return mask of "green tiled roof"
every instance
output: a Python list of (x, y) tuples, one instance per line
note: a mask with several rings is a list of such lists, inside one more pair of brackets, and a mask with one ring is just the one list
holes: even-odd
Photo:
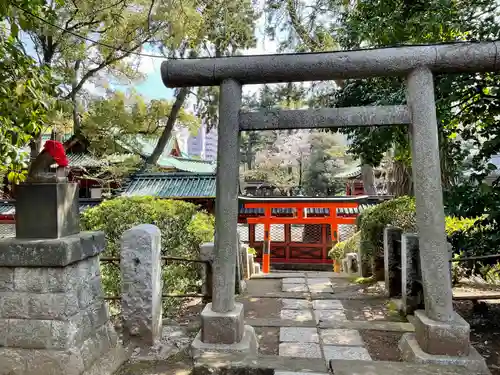
[[(193, 159), (186, 157), (176, 157), (169, 155), (174, 145), (175, 139), (174, 134), (169, 140), (164, 150), (157, 163), (157, 166), (164, 168), (169, 168), (176, 169), (183, 172), (202, 173), (214, 173), (216, 168), (215, 163), (203, 160)], [(128, 142), (119, 141), (118, 143), (127, 150), (137, 153), (143, 157), (147, 157), (152, 154), (159, 138), (152, 138), (138, 137)]]
[[(136, 153), (143, 157), (147, 157), (152, 154), (157, 143), (159, 137), (152, 137), (152, 138), (140, 136), (135, 136), (132, 138), (131, 136), (130, 140), (118, 140), (117, 143), (122, 147), (128, 150), (128, 151)], [(168, 157), (175, 143), (175, 135), (172, 135), (168, 141), (165, 147), (161, 157)]]
[(161, 198), (211, 198), (215, 197), (216, 178), (214, 173), (175, 173), (152, 173), (138, 174), (132, 177), (130, 182), (122, 195), (127, 196), (155, 196)]
[(167, 156), (169, 157), (161, 157), (158, 161), (157, 166), (165, 168), (174, 168), (181, 171), (195, 173), (215, 173), (216, 169), (216, 164), (208, 161), (186, 158)]
[(67, 155), (70, 167), (82, 167), (86, 168), (91, 167), (99, 167), (103, 166), (107, 164), (104, 160), (100, 160), (96, 158), (89, 154), (83, 153), (68, 153)]

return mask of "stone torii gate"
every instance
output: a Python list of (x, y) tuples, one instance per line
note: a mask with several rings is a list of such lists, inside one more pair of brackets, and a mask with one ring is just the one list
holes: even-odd
[[(256, 350), (253, 328), (243, 326), (243, 307), (234, 300), (237, 241), (239, 150), (238, 142), (240, 130), (315, 128), (409, 124), (412, 143), (413, 178), (416, 200), (420, 250), (425, 303), (425, 311), (416, 311), (416, 334), (404, 336), (401, 346), (409, 353), (406, 357), (420, 361), (440, 361), (443, 355), (455, 357), (454, 361), (466, 364), (479, 363), (478, 355), (469, 343), (470, 326), (453, 311), (443, 204), (433, 77), (433, 73), (451, 73), (500, 71), (499, 42), (483, 42), (400, 47), (339, 52), (248, 56), (179, 60), (171, 60), (161, 63), (162, 79), (167, 88), (220, 85), (219, 128), (216, 193), (216, 229), (213, 290), (213, 303), (208, 305), (202, 313), (202, 328), (194, 347), (203, 350), (231, 350), (252, 352)], [(383, 76), (404, 76), (407, 81), (407, 106), (397, 106), (346, 108), (333, 108), (314, 110), (280, 110), (240, 113), (243, 84), (255, 84), (377, 77)]]

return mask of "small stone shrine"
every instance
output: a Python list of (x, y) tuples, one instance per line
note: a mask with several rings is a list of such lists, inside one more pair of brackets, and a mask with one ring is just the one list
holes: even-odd
[[(78, 204), (78, 184), (67, 182), (65, 171), (65, 154), (51, 158), (51, 151), (46, 148), (32, 164), (27, 181), (18, 186), (16, 204), (16, 238), (2, 239), (0, 245), (0, 374), (33, 375), (80, 375), (90, 373), (102, 375), (113, 373), (125, 359), (125, 353), (111, 322), (103, 296), (98, 256), (105, 248), (104, 232), (80, 232)], [(55, 161), (59, 166), (56, 173), (46, 172)], [(55, 147), (60, 149), (62, 145), (56, 141)]]

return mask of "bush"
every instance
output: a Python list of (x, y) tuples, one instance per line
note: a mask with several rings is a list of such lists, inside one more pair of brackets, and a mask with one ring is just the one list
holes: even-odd
[[(369, 208), (362, 213), (359, 218), (358, 223), (361, 233), (361, 243), (363, 261), (371, 261), (373, 264), (383, 257), (383, 233), (384, 229), (388, 224), (402, 229), (406, 232), (416, 232), (415, 198), (406, 196), (394, 199)], [(455, 254), (463, 253), (464, 247), (471, 245), (467, 234), (476, 232), (480, 230), (477, 224), (482, 218), (469, 218), (453, 217), (447, 216), (445, 219), (445, 228), (448, 239), (452, 246)]]
[(415, 199), (412, 197), (403, 196), (377, 205), (369, 208), (360, 214), (359, 223), (359, 228), (361, 232), (360, 245), (362, 249), (363, 256), (371, 258), (383, 257), (383, 234), (384, 228), (388, 225), (396, 226), (406, 231), (412, 232), (416, 230), (415, 213)]
[(336, 261), (340, 261), (344, 258), (347, 253), (358, 253), (360, 242), (361, 234), (360, 230), (352, 235), (347, 239), (341, 242), (338, 242), (329, 252), (329, 257)]
[[(103, 256), (119, 257), (120, 251), (120, 238), (124, 232), (134, 226), (145, 223), (157, 225), (161, 232), (161, 240), (162, 256), (168, 256), (195, 259), (199, 259), (199, 247), (201, 243), (213, 241), (214, 225), (214, 217), (203, 212), (199, 212), (194, 204), (176, 200), (167, 200), (150, 197), (124, 197), (105, 201), (100, 205), (85, 211), (82, 215), (82, 226), (84, 230), (99, 230), (105, 232), (107, 243)], [(193, 263), (169, 262), (163, 269), (164, 288), (163, 293), (182, 293), (199, 292), (201, 284), (198, 271), (199, 264)], [(120, 271), (116, 264), (103, 264), (101, 267), (104, 291), (108, 295), (120, 295)], [(165, 301), (164, 305), (166, 310), (179, 305), (182, 300), (178, 298), (170, 298)]]

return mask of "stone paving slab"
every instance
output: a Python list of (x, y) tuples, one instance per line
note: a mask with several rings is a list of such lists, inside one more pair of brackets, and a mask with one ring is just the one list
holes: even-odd
[[(337, 321), (321, 322), (317, 325), (322, 329), (343, 329), (366, 330), (378, 331), (399, 332), (414, 332), (414, 326), (409, 323), (378, 321), (355, 321), (346, 320), (342, 321)], [(255, 327), (316, 327), (316, 322), (313, 320), (300, 321), (277, 318), (252, 318), (245, 318), (245, 324)]]
[(306, 273), (302, 272), (274, 272), (274, 271), (268, 274), (263, 274), (263, 273), (256, 275), (253, 276), (252, 279), (274, 279), (295, 278), (304, 278)]
[(282, 287), (282, 291), (285, 292), (307, 292), (308, 290), (305, 284), (287, 284), (283, 283)]
[(283, 278), (282, 283), (285, 284), (304, 284), (306, 283), (306, 279), (305, 278), (295, 277), (291, 277), (289, 278)]
[(333, 291), (328, 293), (317, 293), (311, 294), (311, 299), (316, 300), (334, 299), (345, 300), (373, 300), (378, 301), (382, 300), (386, 301), (388, 299), (382, 297), (379, 295), (355, 294), (350, 292), (344, 293), (338, 293), (336, 290), (335, 293)]
[(311, 302), (307, 300), (303, 299), (283, 299), (282, 302), (283, 308), (286, 309), (297, 310), (310, 309), (311, 307)]
[(314, 286), (309, 286), (309, 292), (313, 294), (318, 293), (333, 293), (333, 289), (329, 286), (323, 285), (312, 285)]
[[(277, 298), (284, 299), (282, 298), (289, 299), (305, 299), (309, 297), (309, 293), (305, 292), (285, 292), (279, 291), (281, 292), (248, 292), (248, 294), (245, 294), (244, 298)], [(332, 298), (332, 295), (330, 295), (330, 298)], [(281, 290), (281, 285), (280, 288)]]
[(324, 356), (328, 364), (330, 360), (335, 359), (364, 360), (371, 360), (371, 357), (368, 352), (366, 348), (362, 347), (337, 346), (332, 346), (326, 345), (323, 348)]
[(291, 327), (281, 327), (280, 330), (280, 337), (279, 342), (290, 342), (311, 343), (319, 343), (319, 339), (318, 330), (315, 328)]
[(279, 356), (291, 357), (308, 358), (322, 358), (321, 349), (319, 343), (306, 343), (288, 342), (280, 343), (279, 348)]
[(308, 278), (334, 278), (350, 280), (350, 276), (346, 274), (342, 273), (336, 273), (332, 271), (306, 271), (305, 274)]
[(330, 360), (329, 367), (335, 375), (406, 375), (410, 374), (427, 375), (471, 375), (470, 371), (465, 368), (460, 366), (427, 364), (419, 363), (376, 361), (344, 360)]
[(281, 319), (288, 320), (303, 321), (314, 320), (311, 310), (287, 310), (283, 309), (282, 311), (281, 309)]
[(298, 372), (280, 371), (276, 371), (275, 370), (274, 375), (326, 375), (329, 373), (323, 373), (305, 372)]
[[(237, 374), (274, 375), (274, 371), (303, 372), (309, 371), (315, 373), (328, 373), (327, 365), (322, 358), (296, 358), (272, 355), (257, 355), (256, 357), (238, 353), (213, 353), (204, 353), (195, 360), (194, 375)], [(129, 375), (139, 375), (138, 371)], [(261, 370), (269, 370), (269, 371), (262, 372)]]
[(361, 336), (357, 330), (345, 329), (321, 329), (320, 334), (323, 345), (348, 346), (363, 346), (364, 343)]
[(414, 326), (410, 323), (400, 322), (376, 321), (359, 321), (347, 320), (345, 321), (328, 321), (319, 323), (319, 328), (331, 328), (338, 329), (343, 328), (347, 329), (366, 330), (384, 331), (395, 332), (415, 332)]
[(344, 308), (341, 301), (339, 300), (314, 300), (312, 303), (314, 311), (315, 310), (343, 310)]
[(307, 280), (307, 284), (310, 285), (332, 285), (332, 281), (328, 278), (308, 278)]
[(324, 322), (332, 321), (347, 320), (347, 318), (345, 314), (342, 310), (314, 310), (314, 316), (317, 323)]

